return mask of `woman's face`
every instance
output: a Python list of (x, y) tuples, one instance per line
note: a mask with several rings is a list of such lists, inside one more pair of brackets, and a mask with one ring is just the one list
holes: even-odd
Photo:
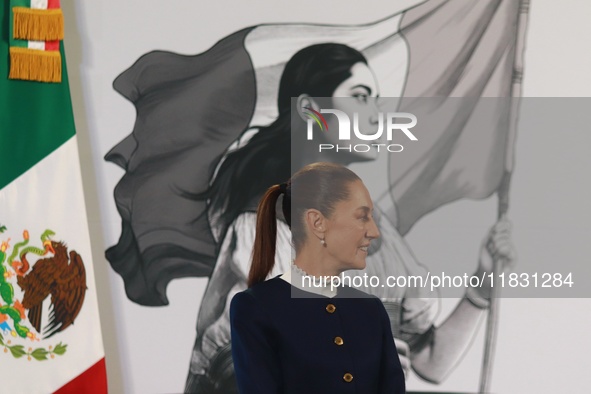
[(373, 204), (369, 193), (362, 181), (356, 181), (349, 184), (349, 199), (336, 203), (331, 217), (327, 219), (325, 231), (325, 244), (328, 255), (339, 271), (365, 268), (368, 251), (371, 240), (379, 237), (379, 231), (373, 217)]
[[(349, 115), (351, 126), (351, 139), (347, 141), (338, 141), (338, 123), (336, 117), (331, 115), (327, 116), (328, 130), (335, 131), (326, 133), (327, 143), (342, 146), (351, 146), (351, 151), (340, 149), (338, 153), (347, 156), (345, 162), (364, 161), (377, 159), (378, 151), (372, 144), (383, 143), (382, 138), (368, 141), (359, 139), (355, 134), (353, 130), (354, 119), (353, 114), (357, 112), (359, 131), (363, 134), (369, 135), (374, 133), (378, 130), (379, 110), (377, 106), (378, 88), (374, 74), (366, 64), (360, 62), (353, 65), (350, 71), (351, 76), (338, 85), (333, 94), (332, 105), (334, 109), (340, 110)], [(360, 145), (364, 147), (359, 146), (356, 152), (355, 145)], [(371, 147), (367, 152), (365, 146)]]

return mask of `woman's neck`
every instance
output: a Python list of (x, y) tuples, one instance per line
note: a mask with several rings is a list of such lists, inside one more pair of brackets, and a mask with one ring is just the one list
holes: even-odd
[[(342, 154), (339, 155), (335, 150), (321, 152), (319, 149), (319, 144), (323, 142), (320, 140), (308, 140), (305, 138), (306, 134), (306, 129), (302, 129), (292, 133), (292, 172), (295, 172), (306, 165), (317, 162), (329, 162), (343, 165), (347, 165), (352, 162), (347, 160), (350, 155)], [(298, 138), (298, 141), (294, 141), (294, 138)]]
[(312, 251), (305, 249), (300, 251), (294, 261), (294, 264), (308, 275), (314, 276), (316, 277), (337, 276), (341, 275), (341, 271), (328, 262), (325, 258), (322, 258), (322, 254), (317, 251)]

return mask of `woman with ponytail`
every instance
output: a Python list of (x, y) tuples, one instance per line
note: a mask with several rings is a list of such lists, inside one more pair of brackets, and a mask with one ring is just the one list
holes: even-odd
[[(318, 393), (376, 393), (401, 394), (405, 392), (405, 379), (393, 338), (388, 315), (380, 299), (349, 287), (332, 288), (332, 283), (317, 287), (320, 278), (335, 277), (348, 270), (365, 268), (369, 244), (380, 235), (373, 217), (373, 203), (368, 191), (356, 174), (338, 164), (316, 163), (305, 167), (294, 175), (289, 182), (270, 187), (259, 203), (253, 258), (248, 280), (249, 289), (237, 294), (231, 301), (230, 313), (233, 359), (238, 390), (241, 394)], [(291, 229), (295, 257), (291, 270), (280, 276), (265, 280), (274, 267), (277, 229), (276, 206), (281, 195), (282, 213)], [(314, 286), (305, 286), (307, 276), (314, 279)]]

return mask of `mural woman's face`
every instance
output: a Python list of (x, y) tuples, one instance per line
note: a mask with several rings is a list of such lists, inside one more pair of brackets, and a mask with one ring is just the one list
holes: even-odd
[[(333, 94), (333, 108), (344, 112), (349, 115), (351, 123), (351, 141), (338, 141), (338, 132), (326, 133), (327, 143), (342, 146), (352, 146), (351, 152), (347, 150), (339, 150), (339, 154), (347, 155), (346, 162), (375, 160), (379, 152), (371, 144), (383, 143), (382, 139), (368, 141), (359, 139), (353, 131), (354, 113), (358, 113), (358, 121), (359, 131), (363, 134), (370, 135), (375, 133), (378, 129), (379, 110), (377, 106), (378, 86), (374, 74), (366, 64), (360, 62), (353, 65), (350, 71), (351, 76), (338, 85)], [(338, 123), (335, 116), (326, 116), (329, 130), (338, 130)], [(367, 152), (366, 146), (371, 147)], [(355, 145), (359, 145), (356, 152)]]

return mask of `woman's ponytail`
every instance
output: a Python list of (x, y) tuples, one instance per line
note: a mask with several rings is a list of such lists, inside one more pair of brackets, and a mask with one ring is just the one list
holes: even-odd
[(252, 262), (249, 273), (248, 282), (248, 287), (252, 287), (256, 283), (264, 281), (273, 268), (275, 261), (276, 242), (277, 234), (277, 223), (276, 206), (278, 198), (281, 194), (286, 192), (287, 184), (283, 184), (270, 187), (259, 202), (257, 213), (256, 232), (252, 257)]

